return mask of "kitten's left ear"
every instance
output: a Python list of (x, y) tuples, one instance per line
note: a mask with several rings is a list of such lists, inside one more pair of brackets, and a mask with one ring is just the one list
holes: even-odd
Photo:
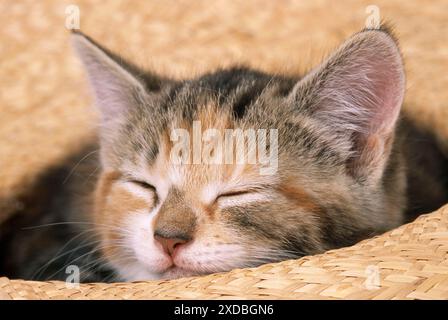
[(100, 45), (89, 37), (77, 31), (72, 33), (72, 39), (73, 45), (80, 58), (83, 63), (95, 95), (96, 105), (100, 112), (103, 121), (106, 125), (112, 120), (118, 119), (130, 109), (143, 102), (144, 100), (152, 90), (158, 90), (161, 84), (161, 80), (154, 76), (141, 70), (132, 64)]
[(334, 135), (334, 145), (342, 147), (351, 155), (347, 161), (347, 169), (356, 179), (365, 180), (375, 183), (382, 175), (389, 156), (393, 141), (395, 127), (400, 111), (405, 89), (405, 77), (400, 53), (394, 38), (385, 30), (366, 30), (354, 35), (321, 65), (311, 72), (296, 85), (290, 97), (303, 111), (316, 119)]

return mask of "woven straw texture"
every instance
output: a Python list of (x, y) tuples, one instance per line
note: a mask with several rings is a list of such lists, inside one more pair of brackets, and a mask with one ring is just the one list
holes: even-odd
[[(81, 29), (105, 45), (131, 59), (169, 76), (182, 77), (238, 62), (269, 71), (287, 70), (294, 72), (310, 67), (344, 39), (364, 26), (370, 0), (323, 1), (263, 0), (231, 1), (223, 0), (133, 1), (129, 6), (129, 1), (45, 0), (0, 0), (0, 131), (0, 224), (19, 210), (28, 211), (24, 200), (42, 173), (77, 149), (95, 134), (95, 115), (91, 112), (89, 95), (81, 69), (70, 48), (69, 35), (65, 27), (67, 6), (74, 3), (79, 6)], [(164, 282), (83, 285), (78, 289), (67, 289), (62, 282), (30, 282), (0, 278), (0, 298), (12, 299), (73, 298), (326, 298), (406, 299), (448, 298), (448, 207), (374, 239), (367, 240), (353, 247), (336, 250), (321, 255), (222, 274)], [(448, 2), (444, 0), (399, 1), (374, 0), (383, 19), (391, 21), (395, 25), (406, 63), (407, 79), (406, 110), (410, 115), (418, 118), (422, 126), (433, 129), (441, 144), (448, 152), (448, 109), (446, 105), (448, 98), (448, 18)]]
[(324, 254), (247, 269), (206, 276), (168, 281), (157, 281), (117, 284), (84, 284), (77, 288), (67, 288), (65, 282), (40, 282), (0, 279), (0, 298), (9, 299), (200, 299), (380, 299), (448, 299), (448, 205), (434, 213), (422, 216), (412, 223), (403, 226), (385, 234), (362, 242), (354, 246), (330, 251)]

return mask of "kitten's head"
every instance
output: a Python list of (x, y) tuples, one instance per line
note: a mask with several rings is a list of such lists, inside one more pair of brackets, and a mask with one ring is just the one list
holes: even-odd
[(270, 75), (244, 68), (236, 68), (218, 71), (185, 81), (168, 80), (143, 71), (102, 47), (83, 34), (74, 34), (74, 44), (86, 68), (101, 116), (100, 127), (102, 172), (97, 186), (95, 216), (105, 257), (125, 280), (169, 278), (222, 271), (321, 252), (327, 249), (351, 244), (362, 238), (399, 224), (403, 204), (404, 184), (398, 154), (394, 151), (394, 132), (404, 93), (404, 76), (400, 53), (394, 40), (386, 30), (366, 30), (353, 36), (325, 61), (301, 79)]

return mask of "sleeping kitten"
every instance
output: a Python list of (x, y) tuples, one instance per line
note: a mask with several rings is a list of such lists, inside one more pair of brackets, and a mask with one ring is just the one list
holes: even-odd
[[(100, 114), (99, 157), (88, 160), (101, 167), (97, 176), (88, 178), (95, 182), (94, 191), (85, 184), (82, 192), (93, 197), (93, 204), (83, 208), (98, 237), (95, 244), (102, 257), (95, 257), (116, 274), (116, 278), (124, 281), (182, 277), (223, 271), (320, 253), (330, 249), (347, 246), (395, 227), (410, 219), (405, 213), (414, 214), (433, 210), (448, 201), (447, 183), (439, 179), (446, 170), (446, 161), (428, 133), (417, 130), (405, 116), (399, 117), (405, 89), (405, 78), (401, 56), (395, 38), (384, 28), (380, 30), (365, 30), (354, 35), (321, 64), (302, 78), (268, 74), (243, 67), (220, 70), (192, 79), (181, 81), (170, 80), (142, 70), (124, 60), (81, 33), (73, 34), (74, 46), (87, 72)], [(180, 129), (195, 137), (195, 122), (200, 124), (199, 135), (211, 128), (223, 136), (226, 129), (257, 130), (275, 130), (277, 139), (267, 139), (266, 153), (275, 151), (278, 161), (269, 174), (261, 174), (262, 164), (230, 162), (205, 163), (192, 161), (194, 150), (186, 149), (179, 157), (191, 160), (186, 163), (176, 163), (172, 152), (176, 145), (175, 132)], [(80, 221), (80, 210), (68, 201), (61, 203), (65, 213), (54, 215), (62, 209), (48, 210), (46, 222)], [(81, 272), (96, 264), (86, 251), (77, 252), (79, 239), (72, 243), (74, 257), (85, 256), (72, 263), (80, 265)], [(65, 259), (39, 276), (64, 279)], [(68, 184), (82, 184), (88, 174), (81, 174)], [(257, 146), (245, 141), (246, 155)], [(16, 269), (16, 276), (29, 277), (31, 273)], [(103, 275), (86, 279), (104, 280)], [(16, 265), (27, 264), (25, 257)], [(53, 255), (58, 251), (51, 246)]]

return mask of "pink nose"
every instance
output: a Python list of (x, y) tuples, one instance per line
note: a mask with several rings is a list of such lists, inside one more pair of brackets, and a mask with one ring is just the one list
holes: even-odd
[(158, 234), (154, 234), (154, 239), (162, 245), (163, 249), (167, 254), (172, 255), (176, 247), (183, 244), (188, 242), (189, 241), (184, 239), (178, 238), (171, 238), (162, 236)]

